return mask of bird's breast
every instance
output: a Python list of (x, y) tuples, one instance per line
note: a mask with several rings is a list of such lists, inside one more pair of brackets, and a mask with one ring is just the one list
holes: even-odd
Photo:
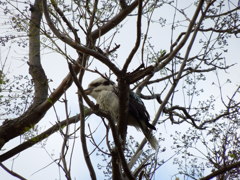
[(107, 91), (104, 91), (100, 93), (97, 99), (97, 103), (99, 104), (100, 109), (108, 113), (110, 113), (111, 116), (116, 122), (118, 118), (119, 102), (118, 97), (115, 93)]

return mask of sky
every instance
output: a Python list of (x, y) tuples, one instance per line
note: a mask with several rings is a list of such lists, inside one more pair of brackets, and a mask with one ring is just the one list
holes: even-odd
[[(36, 145), (32, 148), (26, 150), (15, 157), (3, 163), (26, 178), (32, 180), (48, 179), (50, 180), (65, 179), (65, 178), (61, 170), (57, 168), (57, 162), (52, 162), (59, 158), (59, 151), (62, 145), (62, 139), (60, 133), (56, 133), (44, 141), (46, 145), (42, 147), (42, 143)], [(48, 77), (53, 80), (49, 84), (52, 89), (56, 88), (61, 81), (66, 75), (68, 71), (66, 60), (60, 56), (43, 49), (42, 52), (42, 63)], [(120, 33), (116, 35), (116, 42), (122, 44), (120, 49), (118, 51), (118, 61), (120, 65), (130, 52), (130, 47), (134, 44), (135, 36), (135, 31), (134, 27), (135, 21), (134, 18), (124, 21), (125, 26)], [(169, 8), (162, 8), (163, 11), (155, 16), (160, 16), (166, 14), (170, 14), (168, 22), (166, 27), (161, 27), (155, 24), (152, 25), (150, 33), (155, 37), (152, 41), (159, 49), (164, 49), (169, 50), (170, 38), (171, 34), (169, 28), (171, 25), (172, 16), (169, 12)], [(73, 179), (81, 179), (86, 180), (90, 179), (82, 154), (79, 133), (77, 131), (73, 154), (72, 169)], [(26, 62), (22, 61), (21, 57), (28, 54), (28, 50), (19, 48), (12, 44), (8, 58), (9, 71), (10, 75), (17, 74), (25, 74), (29, 71)], [(177, 171), (177, 166), (174, 166), (170, 163), (165, 163), (158, 171), (155, 179), (171, 180), (175, 179)], [(179, 128), (179, 126), (174, 126), (167, 122), (158, 127), (157, 131), (164, 133), (165, 139), (167, 140), (160, 145), (170, 148), (172, 144), (170, 136)], [(79, 113), (79, 109), (76, 92), (77, 90), (73, 84), (73, 87), (68, 90), (66, 94), (69, 104), (70, 115), (75, 115)], [(229, 61), (233, 62), (238, 62), (239, 58), (238, 53), (238, 47), (240, 43), (240, 39), (232, 38), (229, 44), (229, 50), (226, 56)], [(39, 124), (40, 130), (43, 131), (53, 124), (57, 122), (56, 114), (52, 108), (45, 116), (43, 120)], [(96, 130), (95, 137), (100, 137), (96, 140), (100, 141), (103, 136), (102, 129), (104, 128), (100, 118), (94, 116), (89, 119), (87, 123), (91, 124), (91, 128), (94, 129), (100, 126), (99, 130)], [(222, 77), (224, 83), (224, 79), (229, 77), (236, 84), (240, 84), (239, 79), (240, 73), (238, 64)], [(58, 118), (65, 119), (65, 109), (63, 103), (57, 103), (55, 106)], [(153, 119), (157, 109), (157, 107), (152, 107), (152, 103), (144, 101), (152, 119)], [(0, 167), (0, 179), (9, 180), (14, 180), (16, 179), (4, 171)], [(17, 145), (24, 140), (17, 138), (6, 144), (5, 148), (8, 149)], [(129, 134), (135, 136), (137, 140), (141, 141), (142, 134), (133, 128), (129, 128)], [(97, 75), (89, 74), (84, 80), (84, 88), (92, 80), (98, 77)], [(168, 159), (175, 153), (169, 150), (169, 151), (159, 154), (159, 158)], [(95, 169), (97, 164), (102, 161), (101, 157), (94, 155), (93, 154), (92, 159)], [(98, 62), (94, 62), (94, 65), (103, 72), (107, 72), (108, 71), (107, 67), (103, 66)], [(140, 59), (140, 54), (137, 54), (134, 62), (129, 69), (139, 63)], [(7, 47), (0, 47), (1, 55), (4, 57), (7, 53)], [(225, 87), (224, 91), (227, 94), (232, 92), (232, 88)], [(184, 0), (181, 6), (184, 7), (188, 7), (189, 1)], [(208, 90), (208, 94), (212, 89), (212, 93), (216, 93), (214, 89), (210, 87), (206, 87)], [(185, 124), (181, 126), (181, 129), (186, 129), (189, 127)], [(99, 179), (103, 179), (103, 174), (98, 172)], [(72, 50), (71, 56), (76, 56), (75, 52)], [(173, 36), (176, 38), (181, 29)], [(216, 77), (212, 76), (212, 81), (216, 81)], [(75, 127), (79, 127), (79, 123), (77, 123)], [(189, 13), (192, 14), (191, 9), (189, 9)], [(92, 147), (90, 144), (90, 150)]]

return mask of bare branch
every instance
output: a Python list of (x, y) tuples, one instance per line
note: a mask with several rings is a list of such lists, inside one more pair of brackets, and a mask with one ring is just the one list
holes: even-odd
[(75, 29), (65, 16), (63, 12), (62, 12), (60, 8), (58, 8), (57, 3), (56, 1), (52, 0), (51, 0), (51, 4), (52, 4), (55, 10), (60, 16), (72, 32), (75, 38), (75, 41), (79, 43), (80, 43), (80, 38), (79, 38), (77, 33), (77, 29)]
[(231, 170), (235, 168), (239, 168), (240, 166), (240, 162), (236, 162), (236, 163), (231, 164), (217, 170), (207, 176), (204, 177), (199, 180), (210, 180), (210, 179), (222, 174), (224, 174), (226, 172)]
[[(76, 123), (79, 121), (79, 113), (78, 115), (71, 117), (67, 120), (67, 119), (62, 121), (58, 123), (57, 123), (47, 130), (36, 136), (19, 145), (12, 149), (7, 152), (0, 155), (0, 162), (2, 162), (25, 150), (29, 148), (43, 140), (47, 138), (54, 133), (58, 131), (62, 128), (64, 128), (67, 124), (71, 124)], [(86, 108), (85, 116), (93, 114), (92, 113), (92, 111)]]
[(115, 64), (110, 61), (107, 57), (102, 54), (87, 47), (82, 46), (78, 43), (74, 41), (60, 32), (55, 26), (52, 21), (49, 14), (46, 0), (43, 0), (43, 6), (44, 14), (48, 24), (52, 31), (58, 38), (72, 47), (78, 51), (79, 51), (86, 54), (90, 55), (101, 61), (102, 63), (106, 65), (117, 75), (121, 72), (119, 70), (115, 65)]
[[(96, 180), (96, 174), (92, 164), (88, 150), (87, 145), (85, 134), (85, 118), (84, 109), (82, 105), (83, 105), (82, 96), (86, 99), (91, 106), (94, 107), (94, 105), (93, 104), (88, 98), (85, 94), (81, 85), (77, 78), (75, 73), (74, 72), (72, 65), (69, 62), (68, 64), (69, 70), (73, 77), (73, 79), (79, 90), (81, 94), (81, 97), (79, 93), (79, 104), (81, 115), (80, 114), (81, 130), (80, 128), (81, 142), (85, 161), (89, 170), (90, 175), (93, 180)], [(92, 108), (94, 109), (96, 108)]]
[[(198, 31), (198, 29), (200, 26), (204, 17), (204, 15), (203, 14), (199, 21), (193, 35), (189, 44), (187, 48), (187, 50), (185, 56), (184, 61), (183, 61), (176, 78), (175, 78), (174, 82), (165, 98), (162, 103), (156, 115), (156, 117), (153, 122), (154, 126), (156, 124), (161, 113), (161, 112), (167, 103), (179, 81), (180, 80), (188, 58), (190, 52), (194, 41)], [(188, 28), (188, 30), (183, 40), (182, 40), (183, 42), (179, 44), (171, 54), (178, 49), (179, 49), (185, 44), (186, 40), (185, 38), (190, 35), (191, 30), (193, 26), (194, 25), (196, 20), (203, 5), (204, 1), (202, 0), (200, 0), (197, 8), (195, 12)], [(169, 55), (168, 59), (171, 55)]]
[(231, 13), (240, 9), (240, 7), (237, 7), (233, 9), (220, 14), (212, 15), (206, 15), (206, 18), (214, 18), (222, 16), (225, 16), (231, 14)]
[(122, 70), (124, 72), (126, 72), (129, 65), (133, 57), (137, 51), (140, 45), (141, 39), (141, 25), (142, 21), (141, 23), (142, 19), (142, 0), (139, 0), (138, 7), (137, 25), (137, 30), (136, 37), (137, 35), (136, 39), (135, 44), (127, 59), (126, 60)]
[(6, 171), (13, 176), (21, 180), (28, 180), (15, 172), (9, 169), (0, 162), (0, 166)]
[(92, 39), (94, 40), (102, 36), (118, 25), (123, 20), (136, 8), (138, 4), (138, 0), (135, 0), (134, 2), (127, 7), (123, 9), (115, 16), (111, 19), (105, 24), (99, 28), (93, 31), (91, 34)]
[[(42, 17), (42, 0), (36, 0), (34, 5), (31, 8), (32, 13), (31, 14), (29, 40), (29, 71), (32, 77), (34, 83), (35, 93), (34, 100), (32, 104), (24, 114), (18, 118), (11, 120), (12, 121), (6, 120), (0, 128), (0, 149), (6, 142), (15, 137), (24, 133), (27, 128), (31, 128), (35, 124), (40, 121), (40, 119), (45, 115), (45, 110), (37, 114), (35, 110), (37, 106), (47, 99), (48, 91), (48, 83), (47, 78), (42, 67), (40, 57), (40, 24)], [(34, 116), (32, 119), (28, 117)]]
[[(198, 31), (198, 30), (196, 27), (193, 37), (192, 37), (188, 47), (188, 49), (186, 53), (185, 58), (181, 66), (178, 74), (174, 82), (165, 98), (161, 104), (157, 112), (153, 121), (153, 125), (156, 125), (160, 116), (160, 115), (162, 112), (170, 97), (171, 97), (174, 90), (178, 83), (183, 72), (184, 68), (186, 64), (185, 64), (187, 60), (193, 43), (195, 39), (195, 37)], [(204, 2), (204, 0), (200, 0), (197, 8), (193, 16), (192, 20), (189, 25), (188, 30), (184, 38), (181, 42), (172, 52), (165, 61), (166, 62), (162, 62), (157, 68), (165, 66), (170, 60), (170, 57), (174, 55), (173, 54), (178, 52), (183, 46), (186, 42), (190, 33), (200, 12)], [(135, 153), (138, 153), (145, 145), (147, 141), (145, 137)], [(197, 26), (199, 27), (200, 26), (204, 16), (203, 15), (200, 21), (199, 21)], [(151, 77), (150, 75), (149, 77)]]
[[(197, 17), (198, 17), (203, 5), (204, 1), (200, 0), (198, 4), (197, 8), (190, 22), (187, 30), (186, 33), (181, 41), (180, 41), (178, 46), (176, 46), (166, 59), (159, 64), (156, 70), (162, 69), (162, 68), (166, 66), (179, 51), (185, 44), (189, 38), (190, 35), (197, 19)], [(200, 24), (197, 25), (200, 27)], [(196, 33), (196, 28), (195, 31)]]
[(119, 0), (120, 5), (122, 9), (128, 8), (126, 7), (128, 6), (125, 0)]
[(94, 21), (96, 14), (98, 4), (98, 0), (95, 0), (93, 8), (93, 10), (89, 25), (88, 30), (87, 28), (87, 33), (89, 36), (88, 37), (90, 41), (94, 41), (93, 40), (91, 36), (91, 32), (94, 24)]

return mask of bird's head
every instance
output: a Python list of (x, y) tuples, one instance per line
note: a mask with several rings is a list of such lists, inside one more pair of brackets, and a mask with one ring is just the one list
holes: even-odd
[(113, 91), (114, 87), (114, 82), (106, 78), (101, 77), (97, 79), (96, 79), (89, 84), (87, 89), (85, 90), (84, 90), (86, 95), (89, 95), (96, 99), (97, 99), (97, 98), (101, 92), (106, 91)]

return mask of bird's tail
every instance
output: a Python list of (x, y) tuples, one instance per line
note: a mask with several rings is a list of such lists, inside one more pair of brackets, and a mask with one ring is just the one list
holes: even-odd
[(159, 147), (157, 139), (155, 137), (148, 128), (145, 124), (142, 124), (141, 129), (143, 133), (153, 149), (157, 150)]

